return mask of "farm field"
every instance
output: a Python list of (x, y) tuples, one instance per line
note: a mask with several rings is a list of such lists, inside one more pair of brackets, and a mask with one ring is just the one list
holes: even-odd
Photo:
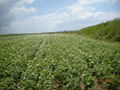
[(35, 35), (22, 35), (0, 36), (0, 90), (119, 90), (120, 80), (120, 43), (114, 43), (94, 40), (80, 35), (64, 34), (37, 34)]

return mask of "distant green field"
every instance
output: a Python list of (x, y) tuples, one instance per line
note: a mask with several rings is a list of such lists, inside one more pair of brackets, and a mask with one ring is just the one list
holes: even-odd
[(103, 42), (90, 39), (79, 35), (65, 34), (42, 34), (40, 35), (9, 35), (0, 37), (0, 90), (54, 90), (84, 90), (82, 89), (89, 90), (103, 90), (105, 87), (105, 90), (117, 90), (117, 89), (120, 84), (120, 45), (119, 43), (115, 43)]

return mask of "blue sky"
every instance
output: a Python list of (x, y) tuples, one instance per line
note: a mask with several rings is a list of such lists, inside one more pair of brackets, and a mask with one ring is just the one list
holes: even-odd
[(74, 30), (78, 30), (84, 27), (96, 24), (110, 20), (114, 19), (115, 18), (120, 17), (120, 0), (1, 0), (0, 3), (0, 13), (1, 11), (0, 17), (0, 21), (2, 21), (2, 23), (0, 23), (0, 34), (19, 33), (33, 33), (48, 32), (65, 31)]

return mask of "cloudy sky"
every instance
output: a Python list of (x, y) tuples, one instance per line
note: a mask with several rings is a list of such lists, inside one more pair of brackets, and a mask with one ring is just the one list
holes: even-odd
[(0, 0), (0, 34), (17, 33), (31, 33), (50, 32), (60, 31), (73, 30), (79, 30), (79, 29), (87, 26), (96, 24), (102, 22), (106, 21), (111, 20), (120, 16), (120, 0)]

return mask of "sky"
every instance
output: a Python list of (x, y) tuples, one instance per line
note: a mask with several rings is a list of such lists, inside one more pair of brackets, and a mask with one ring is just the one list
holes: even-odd
[(9, 34), (28, 33), (34, 33), (51, 32), (64, 31), (79, 30), (82, 28), (93, 25), (103, 22), (107, 21), (112, 20), (115, 18), (116, 18), (120, 17), (120, 0), (0, 0), (0, 34)]

